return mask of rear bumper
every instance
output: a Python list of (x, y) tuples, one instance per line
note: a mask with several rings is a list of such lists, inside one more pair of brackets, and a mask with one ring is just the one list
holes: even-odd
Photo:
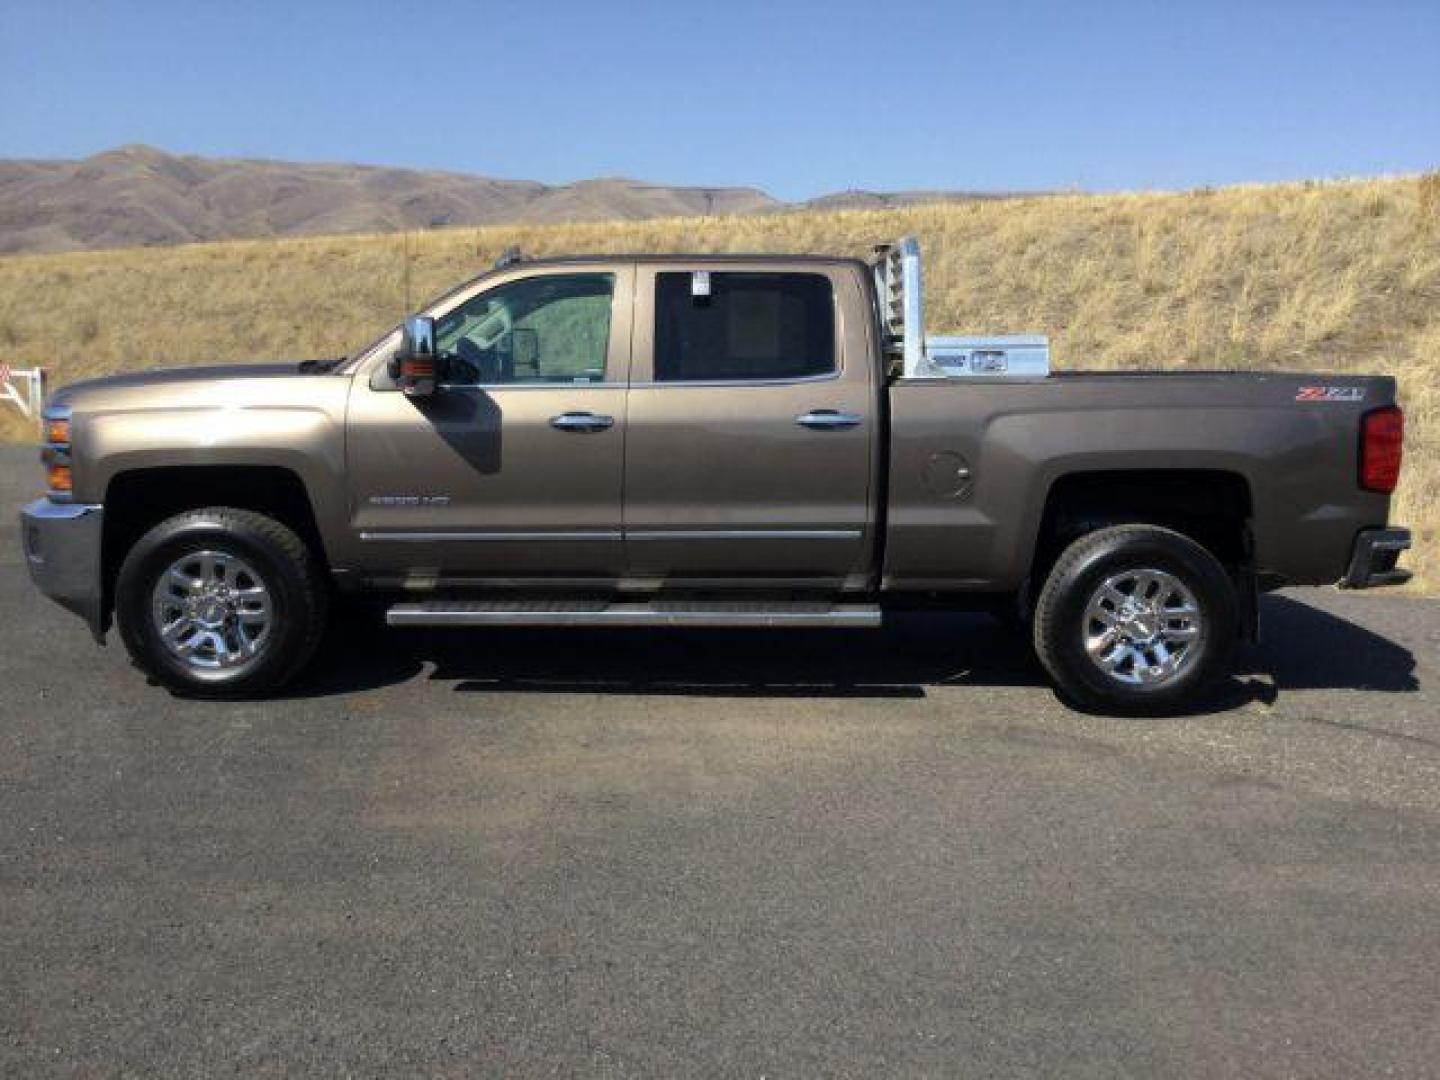
[(1356, 538), (1350, 562), (1345, 577), (1338, 583), (1341, 588), (1359, 589), (1403, 584), (1411, 578), (1411, 572), (1396, 566), (1400, 554), (1412, 547), (1410, 530), (1403, 528), (1363, 529)]
[(32, 579), (43, 593), (84, 620), (98, 641), (103, 641), (105, 627), (102, 606), (101, 552), (103, 511), (100, 505), (55, 502), (43, 497), (27, 505), (20, 513), (23, 550)]

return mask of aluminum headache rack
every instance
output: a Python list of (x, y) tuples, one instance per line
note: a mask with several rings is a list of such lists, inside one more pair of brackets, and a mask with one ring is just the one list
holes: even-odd
[(925, 336), (923, 312), (923, 274), (919, 242), (913, 237), (906, 237), (877, 249), (873, 269), (890, 374), (901, 379), (998, 378), (1042, 378), (1050, 375), (1049, 339), (1043, 335), (973, 336)]

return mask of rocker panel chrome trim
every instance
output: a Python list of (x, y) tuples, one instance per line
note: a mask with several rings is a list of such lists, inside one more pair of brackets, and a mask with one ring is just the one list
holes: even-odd
[(557, 541), (593, 540), (616, 541), (622, 539), (620, 531), (503, 531), (487, 532), (465, 531), (378, 531), (363, 531), (359, 534), (362, 541), (429, 542), (454, 542)]
[(626, 539), (646, 541), (684, 540), (712, 541), (717, 540), (808, 540), (835, 541), (859, 539), (863, 534), (861, 529), (811, 530), (778, 529), (774, 530), (744, 529), (732, 530), (718, 529), (714, 530), (644, 530), (628, 531), (624, 534)]
[(702, 530), (572, 531), (479, 532), (475, 531), (399, 531), (367, 530), (359, 533), (361, 541), (436, 542), (460, 541), (465, 542), (526, 541), (621, 540), (656, 541), (793, 540), (842, 541), (860, 539), (864, 532), (859, 529), (815, 530), (716, 529)]

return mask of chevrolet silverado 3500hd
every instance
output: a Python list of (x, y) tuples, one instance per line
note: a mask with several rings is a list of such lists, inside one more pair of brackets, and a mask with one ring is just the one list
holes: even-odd
[(389, 624), (455, 626), (873, 627), (893, 609), (1002, 605), (1030, 626), (1041, 663), (1066, 696), (1085, 707), (1158, 712), (1182, 707), (1224, 670), (1234, 641), (1257, 632), (1257, 593), (1286, 584), (1361, 587), (1398, 583), (1409, 533), (1386, 523), (1401, 458), (1402, 420), (1392, 378), (1271, 373), (1050, 373), (1046, 339), (924, 337), (919, 248), (909, 239), (878, 249), (874, 261), (800, 256), (592, 256), (536, 261), (510, 257), (343, 361), (190, 368), (98, 379), (59, 390), (45, 412), (49, 493), (22, 511), (24, 549), (35, 582), (103, 638), (113, 620), (137, 664), (173, 690), (209, 696), (270, 693), (305, 665), (322, 633), (332, 589), (386, 594)]

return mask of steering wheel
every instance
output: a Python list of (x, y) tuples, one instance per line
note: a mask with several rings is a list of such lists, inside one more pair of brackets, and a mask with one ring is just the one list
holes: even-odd
[(461, 337), (456, 344), (449, 381), (456, 383), (480, 384), (496, 381), (493, 369), (497, 367), (496, 354), (492, 351), (484, 351), (469, 338)]

